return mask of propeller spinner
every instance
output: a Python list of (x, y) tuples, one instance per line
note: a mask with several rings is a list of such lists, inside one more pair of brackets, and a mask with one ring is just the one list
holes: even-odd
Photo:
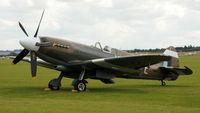
[[(40, 39), (38, 38), (37, 37), (39, 30), (40, 26), (44, 13), (44, 12), (43, 10), (38, 26), (34, 35), (34, 38), (32, 38), (21, 40), (19, 42), (24, 48), (16, 57), (13, 61), (13, 64), (17, 64), (20, 61), (30, 52), (31, 62), (31, 69), (32, 79), (35, 79), (36, 78), (37, 66), (37, 56), (36, 52), (38, 51), (39, 47), (35, 45), (40, 42)], [(20, 27), (27, 37), (29, 37), (29, 36), (22, 24), (19, 21), (19, 25)]]

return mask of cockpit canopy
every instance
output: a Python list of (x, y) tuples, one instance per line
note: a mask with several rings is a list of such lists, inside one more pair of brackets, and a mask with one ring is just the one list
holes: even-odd
[(116, 56), (123, 56), (132, 55), (128, 53), (128, 52), (120, 50), (113, 48), (112, 48), (108, 46), (102, 47), (103, 46), (99, 43), (101, 42), (96, 42), (94, 47), (93, 45), (92, 47), (100, 49), (102, 52), (108, 53), (112, 54)]
[(106, 45), (107, 46), (101, 47), (103, 46), (99, 43), (101, 42), (96, 42), (94, 47), (100, 49), (104, 52), (112, 53), (110, 52), (112, 52), (112, 48)]
[(109, 52), (111, 52), (112, 48), (108, 46), (105, 46), (103, 50)]

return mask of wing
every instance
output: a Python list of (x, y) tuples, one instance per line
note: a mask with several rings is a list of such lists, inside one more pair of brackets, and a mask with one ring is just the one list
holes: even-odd
[(141, 56), (125, 56), (117, 57), (105, 58), (90, 60), (82, 62), (79, 62), (73, 63), (70, 65), (68, 66), (79, 66), (83, 67), (83, 66), (90, 69), (100, 69), (98, 68), (108, 69), (112, 70), (117, 71), (128, 73), (132, 73), (136, 71), (137, 69), (161, 62), (162, 61), (167, 61), (171, 59), (171, 57), (170, 56), (156, 55), (145, 55)]
[(160, 69), (168, 72), (171, 72), (177, 75), (191, 75), (193, 73), (191, 69), (185, 66), (185, 68), (169, 67), (160, 67)]
[[(58, 66), (53, 64), (43, 61), (45, 60), (39, 59), (37, 59), (37, 65), (48, 68), (52, 69), (56, 69), (56, 66)], [(26, 58), (24, 58), (21, 60), (29, 63), (31, 62), (30, 58), (25, 57)]]
[[(37, 65), (39, 65), (39, 66), (47, 68), (56, 70), (60, 71), (64, 71), (67, 72), (73, 70), (69, 68), (68, 69), (68, 65), (66, 66), (62, 65), (58, 65), (47, 62), (41, 59), (37, 59)], [(31, 59), (29, 57), (25, 57), (21, 60), (29, 63), (31, 63)], [(16, 57), (10, 57), (9, 58), (13, 59)]]
[[(82, 61), (76, 61), (68, 63), (65, 66), (61, 65), (55, 65), (44, 61), (40, 59), (37, 60), (37, 64), (43, 67), (63, 71), (68, 71), (72, 69), (75, 70), (79, 70), (83, 68), (84, 67), (88, 69), (96, 70), (99, 69), (107, 69), (111, 71), (116, 71), (124, 73), (132, 73), (137, 71), (137, 69), (148, 66), (149, 65), (155, 64), (163, 61), (167, 61), (171, 59), (171, 57), (170, 56), (156, 55), (144, 55), (140, 56), (124, 56), (107, 58), (103, 58), (90, 60)], [(30, 63), (30, 59), (29, 58), (25, 58), (22, 60)]]

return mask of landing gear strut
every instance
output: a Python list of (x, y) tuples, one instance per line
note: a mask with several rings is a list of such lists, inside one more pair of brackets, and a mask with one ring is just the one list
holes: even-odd
[(50, 81), (49, 82), (48, 87), (52, 90), (59, 90), (61, 86), (61, 81), (64, 75), (63, 76), (63, 72), (62, 71), (58, 78), (53, 79)]
[(84, 81), (85, 72), (85, 68), (84, 68), (81, 73), (78, 79), (75, 79), (72, 83), (73, 87), (74, 85), (74, 90), (81, 91), (79, 92), (86, 91), (86, 85), (87, 81), (85, 79)]
[(162, 86), (166, 86), (166, 83), (162, 80), (161, 79), (161, 84)]

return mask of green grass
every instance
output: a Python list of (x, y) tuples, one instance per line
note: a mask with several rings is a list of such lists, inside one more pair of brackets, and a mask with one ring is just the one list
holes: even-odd
[(113, 113), (111, 112), (118, 113), (200, 113), (200, 56), (184, 56), (180, 58), (181, 62), (181, 66), (187, 65), (189, 67), (193, 69), (194, 73), (192, 76), (182, 76), (176, 81), (167, 81), (167, 86), (165, 87), (160, 86), (160, 81), (145, 80), (127, 79), (114, 79), (117, 84), (110, 85), (106, 85), (96, 80), (88, 80), (88, 90), (83, 93), (72, 93), (71, 79), (63, 79), (62, 84), (62, 89), (59, 91), (46, 91), (42, 90), (47, 86), (49, 80), (58, 76), (59, 72), (52, 70), (46, 69), (38, 66), (38, 80), (31, 80), (30, 70), (30, 66), (28, 63), (22, 62), (16, 65), (11, 65), (11, 60), (0, 60), (0, 113)]

